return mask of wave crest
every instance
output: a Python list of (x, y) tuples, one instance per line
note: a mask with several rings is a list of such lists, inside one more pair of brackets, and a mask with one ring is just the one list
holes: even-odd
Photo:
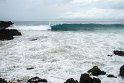
[(51, 30), (56, 31), (68, 31), (73, 30), (71, 31), (84, 30), (93, 30), (102, 29), (115, 28), (124, 28), (124, 24), (56, 24), (58, 25), (53, 25), (51, 26)]

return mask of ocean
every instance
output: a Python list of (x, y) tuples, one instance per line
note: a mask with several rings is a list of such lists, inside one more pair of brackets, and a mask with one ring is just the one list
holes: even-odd
[[(124, 65), (124, 57), (115, 55), (113, 53), (114, 50), (124, 50), (124, 21), (75, 21), (77, 22), (71, 21), (51, 21), (53, 22), (45, 21), (29, 21), (22, 22), (16, 21), (13, 26), (9, 27), (11, 29), (15, 29), (19, 30), (22, 34), (22, 36), (18, 37), (15, 36), (14, 40), (6, 41), (0, 41), (0, 76), (7, 79), (8, 80), (23, 80), (23, 83), (26, 83), (29, 78), (36, 76), (47, 79), (49, 83), (64, 83), (67, 79), (72, 78), (79, 81), (80, 77), (81, 74), (85, 73), (94, 66), (98, 66), (101, 70), (103, 70), (108, 74), (112, 74), (118, 77), (116, 78), (108, 78), (107, 75), (101, 75), (97, 77), (101, 79), (102, 83), (123, 83), (124, 79), (123, 78), (119, 76), (119, 70), (122, 65)], [(27, 70), (27, 68), (35, 68), (31, 70)], [(108, 55), (113, 55), (112, 57), (106, 56)]]

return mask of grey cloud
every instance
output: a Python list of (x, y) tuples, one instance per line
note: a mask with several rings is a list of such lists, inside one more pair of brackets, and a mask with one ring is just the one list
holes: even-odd
[(95, 3), (94, 2), (94, 6), (99, 7), (97, 8), (110, 9), (124, 9), (124, 0), (106, 0), (102, 1), (99, 1)]
[[(84, 16), (88, 16), (82, 14), (86, 14), (86, 12), (90, 11), (94, 8), (95, 8), (99, 9), (96, 14), (102, 11), (99, 10), (101, 9), (105, 9), (114, 14), (115, 16), (114, 12), (108, 10), (124, 10), (124, 0), (92, 0), (0, 0), (0, 19), (5, 20), (53, 20), (63, 16), (64, 15), (68, 15), (69, 12), (73, 14), (74, 13), (76, 17), (77, 15), (75, 14), (77, 14)], [(124, 17), (122, 14), (124, 12), (121, 12), (121, 15), (119, 12), (118, 15), (122, 16), (123, 19)], [(95, 16), (97, 17), (99, 14)], [(94, 9), (93, 11), (95, 11)], [(84, 17), (86, 18), (88, 17)], [(78, 1), (80, 2), (77, 2)]]

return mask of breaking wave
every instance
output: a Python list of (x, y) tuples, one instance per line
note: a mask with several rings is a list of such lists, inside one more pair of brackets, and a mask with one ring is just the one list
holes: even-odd
[(75, 31), (88, 30), (88, 31), (99, 30), (114, 29), (119, 29), (123, 28), (124, 30), (124, 24), (56, 24), (54, 25), (50, 24), (48, 25), (44, 25), (30, 26), (18, 26), (14, 25), (13, 27), (9, 27), (13, 29), (24, 30), (44, 30), (59, 31)]
[(18, 26), (14, 25), (14, 26), (8, 28), (12, 29), (25, 30), (50, 30), (52, 28), (48, 25), (44, 25), (32, 26)]
[(51, 30), (54, 31), (72, 31), (85, 30), (93, 30), (106, 29), (115, 28), (113, 29), (120, 28), (124, 28), (124, 24), (57, 24), (59, 25), (55, 25), (51, 26)]

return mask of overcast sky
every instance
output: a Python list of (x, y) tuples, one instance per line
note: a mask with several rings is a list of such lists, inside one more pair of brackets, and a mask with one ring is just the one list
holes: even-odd
[(78, 19), (76, 20), (83, 19), (124, 19), (124, 0), (0, 0), (0, 20), (6, 20), (29, 21), (33, 21), (50, 20), (54, 20), (71, 19)]

